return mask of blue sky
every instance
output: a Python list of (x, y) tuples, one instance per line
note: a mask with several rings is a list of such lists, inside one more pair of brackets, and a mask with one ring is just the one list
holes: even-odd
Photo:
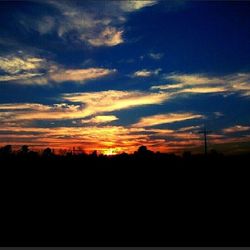
[(201, 135), (197, 133), (205, 125), (214, 132), (209, 136), (209, 148), (215, 148), (223, 152), (241, 152), (249, 149), (250, 116), (249, 111), (250, 89), (250, 16), (250, 3), (246, 1), (162, 1), (158, 0), (132, 1), (58, 1), (54, 0), (42, 1), (0, 1), (0, 18), (0, 143), (18, 145), (27, 144), (34, 148), (40, 148), (48, 145), (57, 149), (79, 147), (89, 152), (95, 149), (102, 153), (111, 154), (125, 151), (132, 152), (144, 144), (154, 151), (179, 152), (186, 150), (200, 151), (202, 144)]

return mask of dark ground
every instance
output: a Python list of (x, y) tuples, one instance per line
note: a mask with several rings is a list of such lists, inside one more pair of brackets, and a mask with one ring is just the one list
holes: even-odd
[(250, 169), (249, 165), (250, 155), (232, 156), (225, 157), (218, 154), (214, 154), (207, 157), (197, 156), (176, 157), (172, 155), (148, 154), (144, 152), (133, 156), (121, 155), (113, 158), (89, 156), (72, 156), (58, 157), (51, 155), (40, 157), (32, 155), (12, 155), (0, 157), (1, 195), (1, 223), (0, 245), (17, 246), (189, 246), (250, 246), (249, 213), (249, 185)]

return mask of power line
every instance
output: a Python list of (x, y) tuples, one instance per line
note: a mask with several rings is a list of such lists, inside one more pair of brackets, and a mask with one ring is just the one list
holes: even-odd
[(207, 147), (208, 149), (207, 144), (207, 135), (213, 132), (208, 130), (207, 130), (204, 124), (204, 129), (198, 132), (199, 133), (204, 135), (204, 153), (206, 157), (207, 155)]

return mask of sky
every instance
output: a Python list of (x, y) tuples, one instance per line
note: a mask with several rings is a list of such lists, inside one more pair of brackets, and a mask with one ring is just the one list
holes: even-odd
[(33, 0), (29, 1), (0, 1), (0, 145), (10, 144), (17, 148), (25, 144), (36, 150), (47, 147), (57, 149), (77, 149), (89, 152), (95, 150), (104, 154), (114, 154), (124, 152), (132, 153), (143, 144), (153, 151), (180, 153), (184, 151), (201, 151), (203, 147), (203, 137), (199, 132), (205, 127), (212, 132), (208, 136), (209, 149), (215, 149), (225, 153), (236, 153), (249, 151), (250, 145), (250, 1), (225, 1), (143, 0), (133, 1), (89, 0), (85, 1)]

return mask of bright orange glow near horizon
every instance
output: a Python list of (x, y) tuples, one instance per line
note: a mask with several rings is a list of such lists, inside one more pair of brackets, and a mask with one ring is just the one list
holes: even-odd
[[(173, 119), (184, 119), (193, 118), (192, 114), (184, 114), (176, 116), (171, 115), (160, 116), (160, 120), (158, 116), (153, 116), (147, 119), (141, 119), (135, 125), (129, 126), (114, 126), (96, 125), (81, 127), (59, 127), (53, 128), (19, 127), (15, 126), (6, 128), (0, 126), (1, 140), (0, 146), (8, 145), (13, 145), (13, 150), (18, 150), (23, 145), (27, 145), (33, 150), (40, 152), (49, 146), (55, 153), (60, 154), (67, 152), (79, 153), (83, 152), (90, 154), (96, 150), (98, 154), (111, 155), (116, 155), (124, 152), (131, 154), (138, 150), (139, 147), (143, 145), (153, 152), (171, 153), (175, 153), (179, 154), (185, 151), (193, 151), (202, 150), (203, 142), (202, 136), (196, 132), (199, 127), (195, 126), (187, 127), (183, 127), (179, 130), (163, 129), (154, 128), (154, 126), (148, 126), (151, 122), (152, 124), (164, 122), (172, 122)], [(237, 143), (245, 143), (249, 141), (250, 137), (240, 137), (236, 138), (226, 137), (227, 133), (230, 135), (235, 131), (248, 130), (248, 127), (237, 126), (226, 129), (224, 134), (215, 134), (209, 135), (209, 146)], [(148, 125), (145, 127), (140, 127), (139, 124)], [(107, 119), (102, 117), (97, 120)]]

